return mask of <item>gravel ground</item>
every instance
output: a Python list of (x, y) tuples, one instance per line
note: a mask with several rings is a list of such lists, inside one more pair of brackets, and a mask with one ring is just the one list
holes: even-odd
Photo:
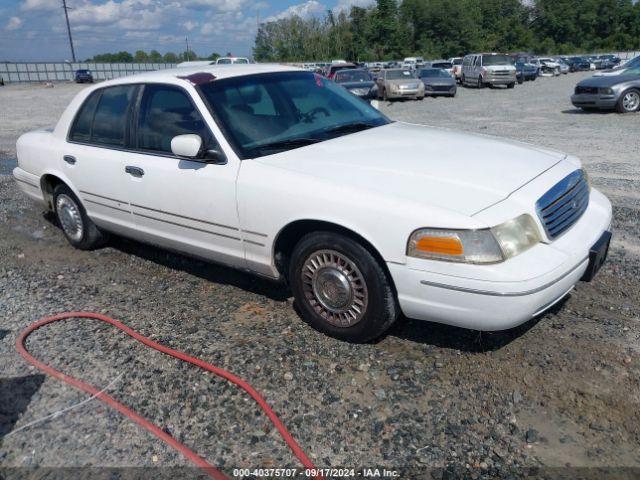
[[(640, 115), (585, 114), (573, 109), (567, 97), (582, 73), (554, 79), (544, 78), (512, 89), (460, 90), (457, 98), (394, 103), (380, 106), (391, 118), (514, 138), (559, 149), (583, 158), (594, 184), (613, 199), (615, 239), (608, 262), (592, 284), (580, 284), (564, 303), (536, 320), (508, 332), (484, 334), (402, 318), (384, 338), (367, 345), (348, 345), (315, 333), (298, 318), (285, 288), (239, 272), (193, 260), (124, 239), (114, 239), (107, 248), (92, 252), (73, 251), (51, 219), (19, 193), (11, 178), (0, 175), (0, 355), (4, 360), (0, 365), (0, 467), (135, 467), (188, 465), (184, 458), (120, 415), (95, 400), (41, 424), (5, 436), (33, 420), (83, 400), (86, 396), (42, 374), (19, 358), (13, 345), (20, 330), (42, 316), (66, 310), (87, 310), (106, 313), (158, 341), (228, 369), (250, 381), (265, 396), (315, 462), (321, 467), (382, 467), (404, 469), (403, 478), (424, 478), (428, 468), (434, 478), (519, 478), (527, 475), (575, 478), (637, 478), (640, 473), (640, 350), (639, 346), (640, 206)], [(247, 397), (227, 383), (147, 349), (107, 327), (86, 320), (56, 324), (34, 334), (28, 345), (41, 359), (100, 388), (114, 381), (110, 394), (158, 424), (230, 475), (234, 468), (299, 466), (267, 420)], [(60, 84), (51, 89), (31, 85), (1, 87), (0, 173), (9, 171), (15, 159), (15, 140), (21, 132), (55, 123), (64, 107), (81, 86)]]

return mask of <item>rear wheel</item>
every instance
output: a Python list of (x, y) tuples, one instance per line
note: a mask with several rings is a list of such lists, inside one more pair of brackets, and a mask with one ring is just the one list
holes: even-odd
[(628, 113), (635, 112), (640, 110), (640, 90), (636, 89), (631, 89), (624, 92), (620, 97), (617, 104), (617, 108), (618, 112), (623, 113)]
[(67, 185), (59, 184), (54, 188), (54, 206), (56, 217), (68, 242), (76, 248), (83, 250), (89, 250), (97, 248), (101, 246), (106, 242), (107, 236), (102, 232), (98, 228), (88, 217), (84, 208), (73, 192)]
[(303, 237), (296, 246), (292, 254), (289, 270), (289, 282), (303, 320), (319, 331), (339, 339), (351, 342), (364, 342), (377, 337), (387, 330), (396, 319), (399, 311), (390, 282), (380, 264), (372, 254), (360, 244), (347, 236), (331, 232), (312, 232)]

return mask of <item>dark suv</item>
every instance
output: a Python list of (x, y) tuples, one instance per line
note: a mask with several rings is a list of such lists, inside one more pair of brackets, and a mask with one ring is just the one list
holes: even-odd
[(74, 79), (76, 83), (93, 83), (94, 80), (90, 70), (82, 69), (75, 71), (75, 77)]

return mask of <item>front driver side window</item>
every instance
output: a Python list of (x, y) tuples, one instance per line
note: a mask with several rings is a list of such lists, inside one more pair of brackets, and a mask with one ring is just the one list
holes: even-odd
[(199, 134), (205, 146), (212, 148), (212, 137), (200, 113), (191, 101), (187, 93), (179, 88), (165, 85), (145, 85), (140, 107), (137, 134), (137, 148), (143, 150), (167, 153), (171, 153), (171, 141), (174, 136), (185, 134)]

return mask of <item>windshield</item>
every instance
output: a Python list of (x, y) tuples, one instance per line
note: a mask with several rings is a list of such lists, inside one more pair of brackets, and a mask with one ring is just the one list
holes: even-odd
[(511, 57), (504, 55), (487, 55), (483, 57), (483, 66), (492, 66), (509, 65), (513, 64)]
[(376, 109), (326, 78), (310, 72), (275, 72), (216, 80), (198, 88), (220, 126), (240, 157), (244, 159), (259, 157), (319, 142), (358, 131), (386, 124), (391, 122)]
[(235, 59), (233, 63), (240, 64), (247, 64), (250, 62), (246, 59), (242, 58), (237, 58), (239, 59)]
[(336, 83), (357, 82), (363, 82), (370, 81), (369, 75), (363, 70), (344, 70), (336, 72), (335, 79)]
[(437, 63), (433, 63), (430, 65), (434, 68), (441, 69), (448, 69), (452, 67), (452, 64), (448, 62), (435, 62)]
[(461, 65), (463, 63), (463, 59), (461, 58), (457, 59), (454, 59), (452, 62), (453, 65)]
[(420, 77), (422, 78), (427, 77), (432, 77), (451, 78), (450, 74), (444, 70), (434, 68), (432, 69), (424, 69), (420, 71), (419, 76)]
[(385, 76), (386, 79), (391, 80), (413, 78), (413, 75), (411, 71), (407, 70), (401, 70), (397, 69), (399, 70), (387, 70)]

